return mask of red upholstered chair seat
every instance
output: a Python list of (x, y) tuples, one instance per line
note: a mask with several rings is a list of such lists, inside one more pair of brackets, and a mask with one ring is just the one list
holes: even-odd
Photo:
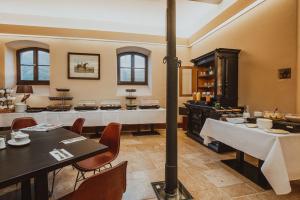
[(90, 158), (82, 161), (75, 164), (74, 165), (78, 170), (86, 172), (87, 171), (93, 171), (102, 167), (109, 163), (113, 160), (115, 155), (112, 152), (108, 151), (109, 152), (102, 153), (93, 157)]
[(73, 132), (77, 133), (78, 134), (82, 134), (82, 131), (85, 120), (84, 118), (79, 118), (77, 119), (76, 119), (72, 126), (70, 130)]
[(18, 118), (14, 119), (11, 125), (11, 130), (17, 130), (25, 128), (30, 127), (37, 125), (37, 122), (33, 119), (35, 118), (29, 117), (21, 117), (23, 118)]
[(89, 178), (88, 178), (80, 185), (78, 189), (71, 193), (61, 198), (60, 200), (121, 200), (124, 192), (126, 191), (126, 176), (127, 160), (114, 167), (104, 170), (100, 173)]

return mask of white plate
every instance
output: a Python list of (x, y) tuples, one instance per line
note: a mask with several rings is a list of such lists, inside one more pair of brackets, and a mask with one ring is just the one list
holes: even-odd
[(230, 123), (237, 124), (241, 124), (245, 122), (245, 119), (243, 118), (226, 118), (226, 120)]
[(249, 128), (257, 128), (258, 127), (257, 124), (247, 123), (244, 125)]
[(291, 132), (285, 131), (287, 130), (277, 129), (264, 129), (266, 132), (276, 134), (288, 134)]
[(22, 142), (15, 142), (17, 141), (10, 139), (12, 140), (8, 140), (7, 142), (9, 145), (16, 146), (23, 146), (28, 144), (32, 141), (29, 139)]

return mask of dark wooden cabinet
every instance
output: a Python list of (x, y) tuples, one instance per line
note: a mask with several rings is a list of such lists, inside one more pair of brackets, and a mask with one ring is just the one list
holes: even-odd
[(191, 60), (195, 66), (198, 70), (197, 75), (197, 91), (201, 93), (203, 98), (209, 94), (214, 102), (219, 102), (223, 106), (229, 106), (234, 107), (238, 106), (238, 57), (240, 50), (236, 49), (228, 49), (220, 48), (206, 54)]
[[(196, 103), (192, 101), (188, 101), (185, 105), (187, 109), (188, 123), (187, 131), (187, 135), (198, 142), (202, 144), (204, 139), (200, 136), (200, 133), (205, 122), (207, 118), (217, 119), (217, 120), (221, 118), (222, 113), (218, 112), (217, 110), (210, 106), (205, 105), (204, 103)], [(230, 147), (218, 141), (215, 141), (207, 145), (209, 148), (219, 153), (224, 152), (230, 151), (234, 150)]]
[[(207, 118), (220, 119), (222, 113), (218, 112), (213, 106), (217, 101), (223, 107), (238, 107), (238, 57), (240, 50), (234, 49), (228, 49), (220, 48), (192, 60), (192, 61), (197, 69), (197, 92), (200, 92), (204, 101), (200, 102), (189, 101), (185, 105), (187, 109), (188, 125), (187, 135), (197, 141), (203, 144), (203, 139), (200, 135), (201, 130)], [(214, 141), (207, 146), (217, 152), (224, 152), (232, 150), (232, 148), (218, 141)], [(206, 104), (205, 101), (207, 94), (212, 98), (210, 104)]]

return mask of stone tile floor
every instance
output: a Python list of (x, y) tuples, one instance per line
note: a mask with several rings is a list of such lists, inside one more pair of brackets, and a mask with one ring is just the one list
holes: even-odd
[[(280, 196), (276, 196), (272, 190), (265, 191), (237, 173), (221, 163), (220, 160), (234, 157), (234, 153), (224, 154), (217, 154), (187, 137), (184, 132), (178, 129), (179, 147), (178, 158), (179, 156), (179, 178), (191, 193), (196, 200), (300, 200), (300, 181), (292, 182), (292, 188), (293, 192), (287, 195)], [(113, 164), (119, 163), (120, 161), (127, 160), (128, 164), (127, 190), (124, 196), (124, 200), (156, 200), (155, 195), (150, 184), (151, 182), (164, 180), (165, 148), (165, 131), (160, 129), (161, 135), (151, 136), (133, 136), (129, 133), (122, 133), (120, 154), (118, 158)], [(73, 190), (74, 183), (76, 172), (72, 167), (65, 167), (57, 177), (54, 194), (51, 200), (56, 199), (65, 194)], [(1, 192), (9, 191), (9, 187)]]

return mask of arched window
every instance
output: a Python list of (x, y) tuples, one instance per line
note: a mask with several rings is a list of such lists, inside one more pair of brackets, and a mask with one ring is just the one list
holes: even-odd
[(118, 84), (121, 85), (147, 85), (148, 83), (148, 56), (145, 55), (140, 53), (134, 52), (125, 52), (127, 53), (122, 53), (118, 54)]
[(117, 54), (117, 61), (118, 59), (117, 68), (117, 75), (118, 85), (148, 85), (148, 70), (149, 72), (148, 64), (148, 60), (151, 53), (151, 51), (145, 48), (136, 46), (127, 46), (119, 48), (116, 50)]
[(21, 49), (17, 51), (17, 84), (20, 85), (49, 85), (50, 71), (50, 65), (49, 50), (47, 49), (40, 48), (34, 47), (30, 47), (32, 48), (27, 48)]

